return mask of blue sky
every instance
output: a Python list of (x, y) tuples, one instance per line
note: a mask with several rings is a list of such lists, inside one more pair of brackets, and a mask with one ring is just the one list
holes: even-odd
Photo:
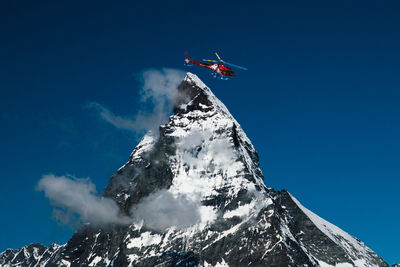
[[(141, 85), (137, 78), (146, 69), (167, 67), (195, 72), (226, 105), (242, 126), (259, 152), (266, 184), (277, 189), (287, 189), (309, 209), (362, 240), (389, 263), (400, 261), (398, 251), (400, 209), (398, 193), (400, 182), (400, 85), (399, 72), (400, 68), (399, 3), (395, 1), (262, 1), (256, 3), (218, 1), (197, 3), (154, 1), (150, 3), (95, 1), (7, 1), (0, 2), (0, 158), (1, 196), (0, 249), (17, 248), (32, 242), (48, 244), (52, 242), (65, 243), (71, 235), (69, 227), (60, 225), (52, 219), (52, 209), (42, 192), (35, 191), (36, 184), (44, 174), (89, 176), (101, 193), (112, 173), (126, 162), (139, 137), (127, 131), (118, 130), (99, 120), (97, 114), (86, 106), (91, 102), (101, 103), (118, 114), (126, 116), (134, 114), (140, 109), (139, 92)], [(207, 70), (194, 67), (188, 69), (182, 65), (185, 51), (195, 59), (211, 58), (216, 50), (225, 60), (247, 67), (247, 72), (238, 71), (238, 77), (227, 81), (213, 79)]]

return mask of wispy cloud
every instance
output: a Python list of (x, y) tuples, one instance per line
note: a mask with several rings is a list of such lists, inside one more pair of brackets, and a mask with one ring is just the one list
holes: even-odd
[(133, 206), (129, 216), (122, 214), (119, 207), (113, 199), (98, 196), (95, 186), (89, 179), (80, 179), (70, 176), (56, 176), (52, 174), (48, 174), (43, 176), (39, 181), (36, 189), (44, 192), (54, 208), (53, 215), (55, 219), (63, 224), (76, 227), (83, 223), (90, 223), (100, 227), (111, 224), (141, 224), (142, 222), (149, 228), (158, 231), (163, 231), (171, 227), (178, 229), (184, 228), (200, 222), (200, 217), (199, 208), (200, 202), (194, 202), (183, 195), (175, 196), (167, 190), (163, 190), (157, 191), (142, 199), (141, 202)]
[(104, 106), (96, 102), (92, 102), (88, 104), (87, 103), (87, 107), (96, 110), (101, 119), (109, 123), (115, 127), (119, 129), (126, 130), (138, 133), (142, 133), (151, 130), (155, 130), (159, 125), (165, 121), (168, 115), (166, 112), (158, 111), (155, 110), (151, 113), (144, 113), (143, 111), (139, 111), (135, 116), (131, 116), (123, 117), (115, 114)]
[(91, 223), (95, 225), (118, 224), (129, 224), (132, 220), (128, 217), (121, 214), (118, 205), (111, 199), (98, 196), (95, 185), (88, 179), (80, 179), (69, 176), (56, 176), (52, 174), (48, 174), (43, 176), (39, 181), (36, 189), (40, 191), (44, 191), (46, 197), (50, 200), (52, 205), (57, 208), (54, 211), (54, 217), (62, 223), (72, 225), (76, 225), (82, 222), (87, 223)]
[(155, 69), (144, 71), (140, 76), (142, 83), (142, 87), (140, 91), (140, 98), (143, 108), (134, 115), (128, 116), (123, 116), (117, 115), (100, 103), (94, 102), (89, 103), (87, 107), (94, 109), (99, 114), (100, 118), (117, 128), (130, 131), (137, 133), (142, 133), (150, 130), (157, 133), (158, 126), (166, 121), (171, 112), (177, 93), (177, 87), (182, 80), (185, 74), (185, 72), (178, 70), (165, 68), (160, 70), (155, 70)]
[(201, 218), (199, 211), (200, 202), (195, 202), (189, 199), (184, 195), (175, 196), (170, 192), (166, 190), (161, 190), (153, 193), (141, 200), (139, 204), (132, 207), (131, 212), (133, 218), (135, 222), (142, 221), (149, 228), (154, 230), (163, 231), (171, 227), (178, 229), (185, 228), (200, 222)]
[[(198, 208), (199, 204), (192, 201), (183, 196), (176, 196), (165, 190), (157, 191), (146, 197), (138, 204), (132, 207), (130, 215), (122, 214), (119, 207), (113, 199), (102, 197), (98, 195), (94, 184), (88, 179), (80, 179), (70, 176), (56, 176), (52, 174), (43, 176), (38, 183), (37, 190), (43, 191), (54, 207), (54, 217), (62, 223), (76, 226), (83, 222), (97, 225), (138, 223), (143, 221), (147, 227), (156, 230), (164, 230), (170, 227), (183, 228), (196, 223), (200, 220)], [(158, 70), (152, 69), (141, 73), (142, 86), (140, 92), (140, 100), (142, 108), (133, 115), (120, 116), (114, 113), (102, 104), (95, 102), (88, 103), (87, 107), (94, 110), (102, 120), (117, 128), (140, 134), (150, 130), (158, 134), (158, 126), (166, 121), (171, 113), (178, 92), (177, 87), (184, 78), (185, 72), (173, 69), (164, 69)], [(55, 125), (62, 129), (69, 130), (73, 124), (65, 123)]]

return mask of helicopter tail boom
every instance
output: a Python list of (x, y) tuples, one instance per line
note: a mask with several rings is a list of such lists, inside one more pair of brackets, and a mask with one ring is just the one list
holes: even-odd
[(196, 65), (204, 67), (208, 67), (207, 68), (211, 65), (210, 64), (199, 62), (189, 59), (189, 58), (186, 52), (185, 54), (185, 65), (193, 64)]
[(185, 55), (185, 63), (186, 65), (190, 63), (190, 60), (186, 52)]

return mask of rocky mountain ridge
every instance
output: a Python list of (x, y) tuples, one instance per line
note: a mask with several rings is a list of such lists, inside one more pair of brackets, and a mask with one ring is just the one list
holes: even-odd
[(304, 207), (287, 191), (277, 191), (266, 186), (259, 165), (258, 155), (251, 142), (225, 106), (196, 75), (189, 73), (178, 87), (174, 113), (165, 124), (161, 125), (159, 134), (147, 133), (132, 153), (128, 162), (112, 176), (104, 192), (104, 196), (115, 200), (124, 214), (132, 217), (132, 224), (110, 225), (101, 228), (88, 225), (82, 226), (64, 246), (53, 245), (49, 248), (35, 244), (16, 250), (8, 250), (0, 254), (0, 266), (324, 266), (390, 266), (359, 240), (319, 217)]

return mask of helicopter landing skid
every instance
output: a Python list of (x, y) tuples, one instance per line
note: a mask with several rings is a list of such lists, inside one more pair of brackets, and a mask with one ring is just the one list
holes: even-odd
[(228, 77), (212, 72), (214, 73), (210, 73), (214, 78), (218, 78), (222, 80), (228, 80), (229, 78)]

